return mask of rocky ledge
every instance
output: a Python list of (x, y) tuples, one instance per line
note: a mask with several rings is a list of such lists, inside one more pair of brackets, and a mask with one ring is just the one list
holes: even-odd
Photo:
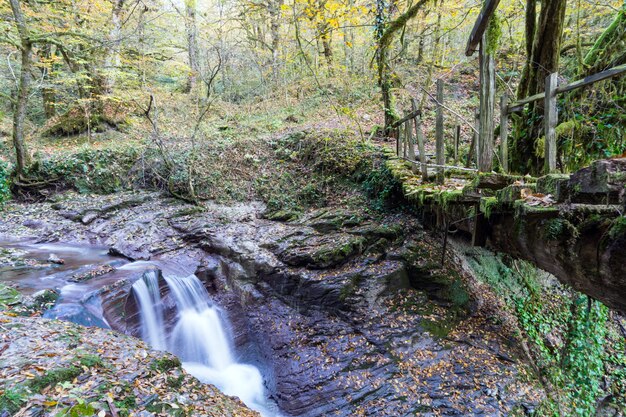
[[(285, 415), (304, 416), (335, 415), (424, 416), (525, 414), (545, 396), (528, 375), (513, 335), (483, 303), (475, 303), (464, 287), (465, 277), (451, 256), (441, 267), (441, 243), (431, 239), (409, 215), (394, 215), (379, 219), (362, 210), (324, 208), (285, 223), (263, 219), (263, 206), (254, 203), (227, 207), (209, 203), (201, 207), (190, 206), (155, 194), (120, 194), (110, 197), (64, 195), (54, 202), (10, 206), (0, 219), (0, 234), (35, 238), (43, 242), (57, 241), (105, 245), (112, 253), (134, 263), (136, 274), (124, 274), (111, 262), (106, 272), (75, 283), (76, 289), (91, 290), (102, 314), (111, 327), (127, 334), (138, 334), (130, 284), (141, 277), (141, 267), (149, 259), (151, 268), (192, 271), (202, 280), (212, 297), (228, 314), (239, 358), (262, 369), (268, 393)], [(149, 373), (150, 363), (142, 363), (136, 368)]]
[(152, 351), (140, 340), (113, 331), (42, 318), (17, 317), (11, 312), (0, 313), (0, 378), (3, 382), (0, 398), (0, 411), (2, 415), (39, 416), (151, 416), (155, 415), (170, 416), (196, 415), (222, 417), (227, 416), (258, 416), (256, 412), (250, 411), (236, 398), (227, 397), (211, 385), (202, 384), (183, 370), (179, 359), (167, 353)]

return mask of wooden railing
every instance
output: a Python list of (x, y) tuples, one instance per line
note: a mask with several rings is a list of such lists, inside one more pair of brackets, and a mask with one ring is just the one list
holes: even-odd
[[(396, 151), (398, 156), (412, 163), (413, 172), (416, 173), (419, 165), (422, 176), (422, 182), (428, 181), (428, 168), (435, 168), (436, 172), (436, 182), (440, 184), (444, 182), (445, 169), (453, 169), (476, 172), (476, 169), (469, 168), (469, 156), (467, 167), (455, 166), (459, 161), (459, 146), (461, 131), (461, 125), (456, 125), (454, 129), (453, 141), (454, 165), (447, 165), (445, 157), (444, 126), (444, 85), (442, 80), (437, 80), (437, 86), (436, 105), (435, 158), (436, 164), (431, 164), (427, 163), (427, 156), (425, 152), (425, 142), (421, 124), (421, 113), (417, 107), (415, 99), (411, 99), (412, 110), (392, 125), (392, 128), (398, 128), (398, 132), (396, 144)], [(417, 139), (419, 162), (415, 160), (415, 143), (414, 138)], [(415, 136), (412, 135), (414, 130)]]
[[(444, 106), (444, 84), (442, 80), (437, 80), (437, 97), (430, 96), (436, 104), (435, 153), (435, 164), (428, 163), (425, 151), (425, 141), (421, 125), (421, 114), (414, 99), (412, 99), (412, 109), (391, 126), (398, 131), (396, 147), (398, 156), (405, 159), (413, 164), (413, 170), (416, 174), (419, 166), (424, 183), (428, 180), (428, 168), (434, 168), (436, 172), (436, 183), (443, 183), (445, 169), (452, 169), (478, 171), (469, 167), (474, 157), (477, 167), (491, 166), (491, 159), (484, 164), (486, 156), (480, 153), (480, 149), (490, 149), (492, 156), (498, 151), (493, 148), (494, 137), (480, 138), (480, 121), (485, 119), (476, 110), (474, 123), (471, 127), (474, 133), (467, 158), (463, 167), (459, 166), (459, 144), (462, 126), (455, 124), (453, 138), (454, 165), (446, 165), (444, 134), (444, 109), (448, 110), (467, 123), (459, 114)], [(558, 86), (558, 73), (550, 74), (546, 79), (544, 92), (512, 102), (505, 93), (500, 99), (500, 138), (499, 155), (501, 168), (505, 173), (509, 173), (508, 135), (510, 114), (522, 111), (525, 105), (544, 99), (545, 164), (544, 169), (545, 173), (556, 172), (557, 148), (556, 128), (558, 124), (557, 95), (575, 90), (626, 73), (626, 64), (624, 64), (567, 84)], [(415, 146), (417, 142), (419, 161), (415, 160)], [(493, 115), (489, 118), (493, 121)]]
[(545, 91), (541, 93), (510, 103), (506, 94), (501, 97), (500, 108), (500, 116), (501, 120), (500, 135), (501, 143), (500, 143), (502, 167), (505, 172), (508, 172), (508, 118), (511, 113), (522, 111), (525, 105), (540, 100), (544, 99), (544, 123), (545, 145), (544, 155), (545, 161), (544, 169), (545, 173), (551, 173), (556, 171), (557, 147), (556, 127), (558, 124), (557, 95), (590, 85), (626, 73), (626, 64), (613, 68), (558, 87), (558, 73), (553, 73), (546, 77), (545, 84)]

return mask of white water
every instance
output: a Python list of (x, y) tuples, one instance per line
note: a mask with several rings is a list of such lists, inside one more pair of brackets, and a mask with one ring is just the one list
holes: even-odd
[(183, 278), (179, 277), (165, 277), (168, 286), (175, 299), (177, 308), (177, 318), (173, 329), (168, 338), (164, 322), (163, 304), (159, 289), (158, 276), (157, 272), (148, 272), (133, 285), (133, 291), (138, 301), (140, 310), (142, 338), (156, 349), (167, 350), (180, 358), (185, 369), (201, 381), (215, 385), (225, 394), (239, 397), (245, 404), (267, 416), (274, 414), (268, 410), (262, 376), (258, 369), (251, 365), (238, 363), (234, 358), (231, 339), (226, 329), (218, 307), (214, 305), (199, 279), (194, 275)]

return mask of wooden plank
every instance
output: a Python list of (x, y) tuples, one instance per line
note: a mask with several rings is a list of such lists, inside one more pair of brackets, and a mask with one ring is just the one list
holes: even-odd
[[(559, 94), (571, 91), (575, 89), (580, 88), (626, 73), (626, 64), (624, 64), (613, 68), (587, 77), (557, 88), (556, 92)], [(508, 113), (512, 113), (521, 111), (525, 105), (535, 101), (545, 99), (545, 92), (542, 92), (511, 103), (508, 107)]]
[(396, 146), (396, 154), (399, 158), (401, 155), (401, 139), (402, 135), (400, 129), (401, 131), (401, 126), (398, 132), (397, 131)]
[(473, 55), (482, 39), (485, 32), (488, 26), (489, 21), (496, 9), (500, 1), (501, 0), (486, 0), (486, 1), (476, 21), (471, 33), (465, 52), (467, 57)]
[(408, 153), (408, 132), (408, 123), (404, 122), (402, 132), (403, 132), (402, 139), (403, 157), (407, 159)]
[(413, 119), (417, 116), (421, 115), (421, 112), (416, 109), (409, 113), (399, 120), (395, 122), (391, 125), (391, 128), (394, 129), (409, 120)]
[(481, 43), (479, 60), (480, 66), (480, 119), (479, 138), (480, 136), (478, 151), (480, 158), (478, 166), (480, 172), (491, 172), (493, 168), (494, 128), (495, 93), (496, 87), (495, 82), (496, 78), (495, 71), (495, 61), (493, 55), (486, 53), (486, 35)]
[(544, 108), (545, 149), (545, 156), (544, 174), (548, 174), (556, 171), (556, 133), (555, 129), (558, 123), (557, 102), (558, 73), (552, 73), (545, 79), (545, 90), (546, 94)]
[(508, 146), (508, 96), (505, 92), (501, 97), (500, 104), (500, 153), (501, 163), (502, 169), (504, 173), (509, 173)]
[(478, 156), (476, 153), (478, 139), (479, 123), (480, 118), (478, 109), (476, 109), (474, 115), (474, 125), (475, 127), (470, 146), (466, 163), (466, 167), (470, 167), (472, 159), (476, 154), (475, 161), (478, 167)]
[[(418, 148), (421, 165), (422, 180), (425, 182), (428, 180), (428, 169), (426, 163), (426, 157), (424, 139), (421, 127), (421, 117), (419, 111), (414, 119), (414, 126), (418, 144)], [(411, 101), (413, 112), (417, 111), (417, 105), (416, 100), (412, 97)]]
[[(416, 156), (415, 152), (414, 139), (412, 129), (413, 120), (410, 120), (405, 123), (406, 125), (407, 136), (408, 142), (408, 149), (409, 159), (414, 161)], [(417, 173), (418, 169), (416, 165), (412, 164), (411, 167), (413, 174)]]
[[(443, 107), (444, 97), (444, 85), (443, 80), (439, 79), (437, 81), (437, 99), (436, 122), (436, 163), (441, 166), (445, 165), (444, 129)], [(437, 183), (443, 184), (444, 180), (444, 168), (437, 168)]]
[(459, 158), (459, 146), (461, 130), (461, 126), (457, 125), (455, 128), (454, 141), (454, 164), (455, 166), (458, 162)]
[[(441, 165), (429, 163), (426, 163), (427, 167), (441, 168), (450, 169), (454, 169), (462, 171), (475, 172), (477, 172), (477, 169), (472, 168), (468, 168), (454, 165)], [(420, 164), (422, 163), (414, 160), (411, 160), (407, 158), (406, 161), (411, 163), (414, 164)]]
[(626, 63), (608, 70), (592, 75), (557, 88), (556, 90), (557, 94), (568, 92), (578, 88), (581, 88), (595, 83), (601, 81), (626, 73)]
[(475, 209), (477, 214), (474, 217), (472, 239), (472, 246), (477, 247), (485, 247), (487, 239), (487, 234), (488, 222), (485, 218), (484, 214), (480, 212), (479, 203), (475, 207)]

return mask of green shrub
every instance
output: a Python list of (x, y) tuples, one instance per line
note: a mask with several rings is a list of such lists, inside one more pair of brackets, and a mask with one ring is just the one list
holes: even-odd
[(0, 209), (2, 208), (5, 202), (11, 198), (10, 185), (10, 172), (8, 164), (0, 160)]

